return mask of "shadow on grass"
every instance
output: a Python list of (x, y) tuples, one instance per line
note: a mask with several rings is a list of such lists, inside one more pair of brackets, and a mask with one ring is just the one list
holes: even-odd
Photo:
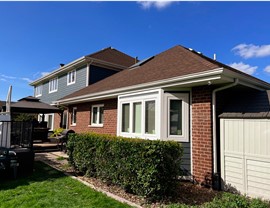
[(45, 164), (41, 162), (37, 161), (34, 164), (34, 168), (33, 173), (26, 175), (19, 175), (17, 179), (12, 179), (9, 177), (3, 176), (3, 174), (1, 174), (0, 179), (0, 190), (4, 190), (13, 189), (19, 186), (25, 185), (29, 185), (32, 182), (38, 182), (54, 180), (58, 178), (67, 177), (67, 176), (60, 172), (61, 171), (56, 170)]

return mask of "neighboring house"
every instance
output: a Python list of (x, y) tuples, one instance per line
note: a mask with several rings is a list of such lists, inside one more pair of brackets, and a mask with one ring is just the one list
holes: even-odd
[[(136, 59), (113, 48), (109, 47), (97, 52), (80, 58), (67, 64), (61, 64), (60, 68), (37, 80), (29, 84), (34, 87), (34, 96), (38, 98), (43, 102), (50, 104), (53, 104), (53, 102), (73, 92), (77, 91), (116, 73), (136, 63)], [(68, 120), (66, 111), (64, 111), (63, 115), (53, 114), (46, 114), (44, 119), (48, 122), (48, 126), (51, 130), (60, 126), (60, 121), (62, 127), (66, 128)]]
[[(105, 133), (135, 138), (170, 140), (181, 142), (184, 148), (184, 152), (182, 169), (188, 174), (192, 175), (194, 180), (203, 184), (217, 184), (218, 177), (213, 177), (225, 170), (220, 161), (225, 155), (221, 155), (220, 144), (220, 124), (219, 115), (229, 116), (230, 113), (241, 114), (249, 112), (251, 108), (253, 113), (269, 110), (269, 101), (266, 90), (270, 90), (270, 84), (207, 57), (193, 50), (180, 46), (176, 46), (168, 50), (140, 62), (116, 74), (64, 97), (57, 101), (58, 104), (68, 107), (70, 120), (77, 121), (69, 124), (69, 128), (79, 132), (90, 132)], [(264, 103), (263, 107), (258, 107), (257, 99)]]

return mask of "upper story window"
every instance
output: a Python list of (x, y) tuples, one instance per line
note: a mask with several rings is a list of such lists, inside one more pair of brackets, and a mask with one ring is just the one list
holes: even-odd
[(42, 95), (42, 85), (38, 85), (40, 86), (36, 86), (35, 89), (35, 97), (43, 96)]
[(102, 127), (104, 122), (104, 105), (102, 104), (100, 105), (93, 105), (91, 109), (91, 126), (97, 126)]
[(58, 88), (58, 78), (53, 78), (55, 79), (51, 79), (49, 82), (49, 93), (56, 92)]
[(76, 79), (76, 70), (75, 70), (68, 72), (67, 77), (67, 85), (70, 85), (75, 83)]
[(74, 126), (76, 125), (77, 115), (77, 107), (73, 107), (71, 117), (71, 125), (75, 125)]

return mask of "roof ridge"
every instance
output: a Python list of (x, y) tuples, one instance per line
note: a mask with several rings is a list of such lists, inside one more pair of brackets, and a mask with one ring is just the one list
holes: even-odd
[(110, 46), (108, 47), (107, 47), (95, 52), (87, 55), (84, 57), (87, 57), (95, 55), (100, 53), (104, 51), (110, 49), (114, 49)]

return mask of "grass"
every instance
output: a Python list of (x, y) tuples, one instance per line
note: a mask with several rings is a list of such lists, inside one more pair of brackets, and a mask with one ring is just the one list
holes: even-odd
[(17, 207), (23, 208), (54, 207), (60, 208), (63, 207), (87, 207), (100, 208), (106, 207), (125, 208), (130, 206), (114, 200), (101, 193), (97, 192), (92, 189), (54, 169), (40, 162), (36, 162), (34, 172), (31, 176), (15, 179), (17, 180), (0, 181), (0, 207), (10, 207), (8, 208)]

